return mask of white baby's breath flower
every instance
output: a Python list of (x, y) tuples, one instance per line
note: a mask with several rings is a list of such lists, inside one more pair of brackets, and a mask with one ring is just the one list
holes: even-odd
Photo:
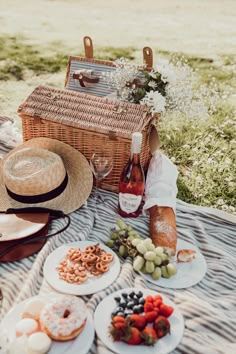
[(157, 83), (153, 80), (150, 80), (148, 84), (148, 86), (152, 88), (153, 90), (157, 87)]
[(157, 91), (150, 90), (152, 91), (148, 92), (147, 92), (143, 99), (139, 102), (142, 104), (145, 104), (151, 107), (151, 112), (154, 113), (154, 112), (161, 113), (165, 111), (165, 104), (166, 102), (165, 97), (164, 97)]

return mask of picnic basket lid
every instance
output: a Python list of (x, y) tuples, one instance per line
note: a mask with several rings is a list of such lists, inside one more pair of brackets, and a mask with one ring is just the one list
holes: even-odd
[(61, 123), (70, 126), (102, 133), (113, 132), (117, 136), (126, 138), (130, 138), (132, 132), (137, 131), (141, 131), (145, 129), (153, 118), (147, 106), (126, 102), (119, 101), (115, 99), (111, 99), (106, 97), (100, 97), (64, 89), (59, 89), (41, 85), (34, 89), (24, 103), (19, 106), (18, 110), (19, 116), (24, 115), (37, 118), (41, 118), (52, 122)]

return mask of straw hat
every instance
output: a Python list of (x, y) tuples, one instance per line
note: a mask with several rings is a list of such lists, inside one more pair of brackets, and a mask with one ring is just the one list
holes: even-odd
[(91, 192), (93, 179), (91, 170), (85, 157), (79, 152), (72, 147), (64, 143), (54, 139), (44, 138), (34, 138), (24, 143), (13, 150), (0, 161), (0, 210), (5, 210), (9, 208), (38, 207), (43, 207), (60, 210), (69, 213), (79, 208), (87, 199)]

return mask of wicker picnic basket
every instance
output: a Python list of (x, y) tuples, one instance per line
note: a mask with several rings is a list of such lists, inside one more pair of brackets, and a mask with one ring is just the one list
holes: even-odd
[[(38, 86), (18, 109), (18, 113), (22, 120), (23, 140), (25, 141), (37, 137), (43, 137), (54, 138), (64, 142), (72, 146), (84, 154), (88, 161), (94, 152), (103, 150), (112, 154), (113, 158), (113, 168), (110, 174), (101, 182), (101, 188), (117, 192), (118, 188), (120, 175), (125, 164), (128, 160), (130, 155), (131, 141), (131, 134), (136, 131), (142, 132), (143, 138), (141, 157), (141, 162), (146, 171), (150, 160), (149, 137), (153, 118), (149, 110), (146, 106), (121, 101), (86, 91), (86, 87), (88, 82), (86, 77), (84, 82), (86, 86), (80, 85), (82, 91), (73, 89), (68, 87), (70, 76), (74, 81), (71, 62), (74, 58), (79, 63), (86, 64), (88, 68), (92, 64), (99, 66), (112, 67), (112, 63), (108, 61), (108, 65), (104, 62), (88, 58), (71, 57), (68, 66), (66, 84), (66, 88), (62, 89), (54, 88), (46, 86)], [(94, 90), (94, 82), (89, 82), (91, 89)], [(103, 91), (107, 89), (103, 85)]]

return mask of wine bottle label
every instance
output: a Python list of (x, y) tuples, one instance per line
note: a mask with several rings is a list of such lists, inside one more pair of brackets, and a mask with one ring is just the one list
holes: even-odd
[(119, 193), (119, 203), (121, 210), (128, 214), (136, 211), (141, 203), (142, 197), (141, 195), (135, 195), (127, 193)]

